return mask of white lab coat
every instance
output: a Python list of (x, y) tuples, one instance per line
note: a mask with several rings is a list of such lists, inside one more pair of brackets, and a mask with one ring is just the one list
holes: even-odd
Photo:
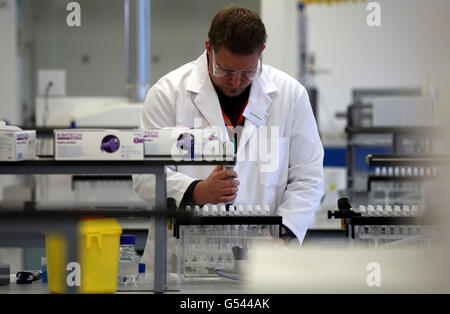
[[(294, 232), (301, 244), (309, 226), (313, 224), (316, 211), (323, 195), (323, 148), (306, 90), (299, 82), (283, 72), (264, 64), (262, 73), (253, 80), (248, 103), (244, 114), (246, 118), (242, 135), (238, 147), (235, 167), (240, 183), (234, 204), (251, 205), (270, 205), (271, 214), (282, 215), (284, 225)], [(199, 127), (215, 126), (222, 130), (223, 140), (228, 138), (218, 98), (208, 73), (206, 50), (199, 58), (169, 73), (158, 81), (148, 92), (139, 124), (141, 129), (159, 128), (172, 126)], [(173, 197), (179, 204), (190, 183), (196, 179), (205, 179), (215, 167), (211, 166), (178, 166), (176, 172), (168, 169), (167, 178), (167, 197)], [(135, 191), (144, 199), (154, 203), (154, 178), (150, 175), (135, 175), (133, 178)], [(255, 159), (255, 145), (260, 148)], [(144, 252), (144, 259), (149, 256), (150, 252)]]

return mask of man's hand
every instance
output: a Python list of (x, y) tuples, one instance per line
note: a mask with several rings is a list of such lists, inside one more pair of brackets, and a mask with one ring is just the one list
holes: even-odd
[(210, 204), (227, 203), (234, 200), (237, 196), (239, 182), (237, 179), (237, 173), (233, 170), (224, 170), (222, 165), (218, 165), (211, 173), (208, 178), (196, 185), (193, 192), (193, 198), (196, 204)]

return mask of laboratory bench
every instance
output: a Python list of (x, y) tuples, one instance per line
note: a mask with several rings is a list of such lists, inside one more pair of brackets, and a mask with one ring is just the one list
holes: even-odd
[[(178, 282), (177, 284), (176, 279), (168, 278), (167, 287), (164, 293), (171, 294), (231, 294), (246, 293), (245, 288), (242, 282), (240, 281), (223, 278), (200, 279)], [(12, 282), (8, 285), (0, 286), (0, 294), (52, 294), (48, 289), (48, 284), (39, 280), (29, 284), (19, 284)], [(143, 282), (139, 283), (137, 287), (118, 287), (116, 294), (154, 294), (154, 283), (151, 279)], [(175, 273), (171, 275), (175, 278)]]
[[(95, 174), (99, 175), (112, 174), (119, 175), (142, 174), (155, 174), (155, 207), (151, 210), (114, 210), (109, 211), (81, 210), (73, 210), (67, 209), (65, 204), (57, 204), (62, 206), (52, 210), (41, 209), (37, 210), (25, 207), (18, 210), (12, 206), (6, 206), (0, 210), (0, 231), (10, 235), (2, 240), (8, 240), (19, 233), (38, 234), (44, 232), (63, 232), (67, 239), (68, 250), (67, 254), (68, 260), (78, 260), (78, 235), (77, 224), (80, 217), (87, 216), (118, 217), (139, 217), (143, 218), (154, 217), (155, 221), (154, 237), (155, 235), (155, 269), (154, 292), (163, 293), (166, 289), (165, 274), (167, 273), (166, 262), (167, 219), (169, 215), (169, 210), (166, 188), (166, 166), (173, 165), (234, 165), (236, 161), (219, 156), (210, 160), (184, 160), (176, 161), (169, 158), (146, 158), (142, 160), (126, 160), (86, 161), (82, 160), (72, 161), (55, 160), (52, 156), (39, 156), (38, 159), (14, 162), (0, 162), (0, 175), (44, 175), (55, 174), (88, 175)], [(68, 292), (74, 292), (71, 287)]]

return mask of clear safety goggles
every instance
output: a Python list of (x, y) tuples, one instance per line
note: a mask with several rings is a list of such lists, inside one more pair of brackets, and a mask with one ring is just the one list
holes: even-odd
[(246, 78), (249, 80), (253, 80), (258, 73), (259, 75), (262, 71), (262, 61), (261, 52), (259, 55), (257, 63), (250, 69), (246, 70), (240, 70), (228, 69), (224, 68), (216, 63), (216, 62), (214, 50), (212, 47), (213, 74), (215, 77), (219, 77), (231, 76), (233, 75)]

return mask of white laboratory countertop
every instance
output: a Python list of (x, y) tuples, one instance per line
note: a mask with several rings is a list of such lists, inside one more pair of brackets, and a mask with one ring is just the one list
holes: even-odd
[[(165, 293), (170, 294), (231, 294), (242, 293), (244, 292), (242, 282), (223, 278), (213, 278), (209, 279), (193, 279), (185, 280), (179, 283), (169, 279)], [(48, 289), (48, 285), (40, 280), (29, 284), (17, 284), (13, 281), (8, 285), (0, 286), (0, 294), (48, 294), (52, 293)], [(118, 287), (117, 294), (153, 294), (153, 283), (151, 279), (139, 283), (137, 287)]]

